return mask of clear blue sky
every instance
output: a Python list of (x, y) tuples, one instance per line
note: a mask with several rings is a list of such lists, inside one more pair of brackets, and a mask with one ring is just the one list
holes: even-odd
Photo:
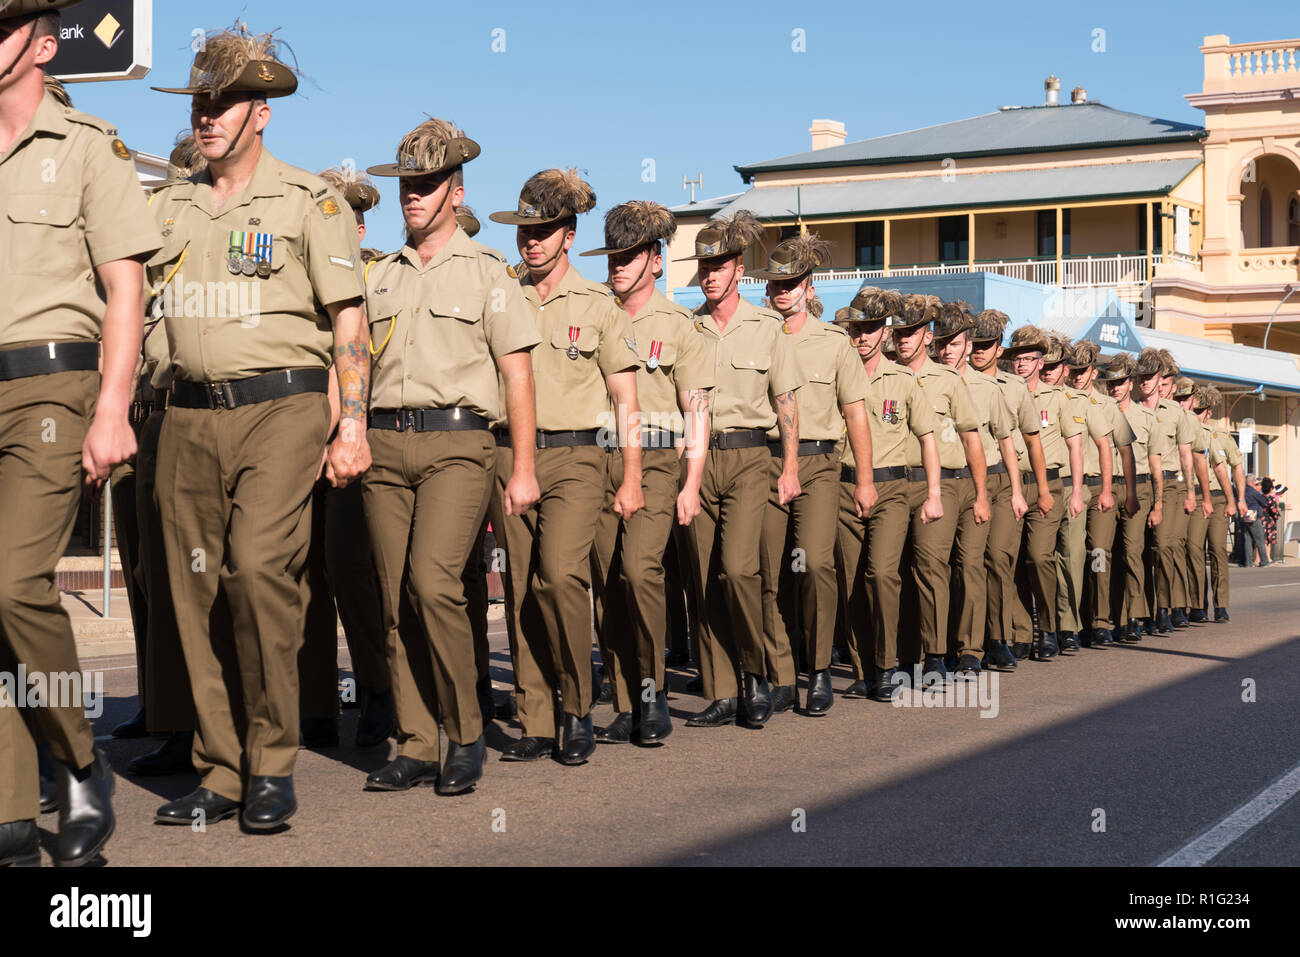
[[(296, 97), (276, 101), (265, 143), (282, 160), (315, 171), (352, 157), (360, 168), (392, 160), (399, 138), (429, 114), (453, 120), (482, 145), (482, 155), (467, 167), (467, 200), (486, 225), (478, 239), (514, 257), (514, 229), (487, 222), (487, 212), (514, 208), (523, 180), (542, 167), (573, 165), (585, 170), (600, 199), (597, 210), (579, 220), (577, 250), (601, 246), (603, 211), (630, 198), (650, 198), (672, 206), (687, 200), (681, 176), (704, 177), (703, 197), (745, 189), (732, 166), (805, 150), (812, 117), (844, 121), (850, 141), (988, 113), (1001, 105), (1042, 103), (1044, 77), (1053, 72), (1061, 79), (1063, 99), (1076, 84), (1086, 87), (1089, 98), (1120, 109), (1191, 123), (1204, 120), (1182, 97), (1201, 88), (1203, 69), (1198, 47), (1206, 34), (1228, 33), (1233, 42), (1284, 39), (1297, 33), (1293, 2), (1063, 3), (849, 2), (716, 4), (667, 2), (590, 4), (388, 2), (268, 0), (258, 3), (154, 1), (154, 69), (146, 80), (71, 86), (77, 108), (113, 121), (130, 147), (164, 155), (188, 118), (188, 99), (150, 91), (148, 85), (183, 85), (188, 75), (192, 30), (225, 26), (242, 16), (256, 32), (273, 29), (292, 46), (304, 77)], [(370, 215), (367, 245), (389, 250), (401, 242), (401, 218), (391, 180), (382, 181), (383, 203)], [(603, 259), (577, 260), (584, 275), (604, 279)], [(504, 30), (505, 52), (492, 51), (496, 29)], [(655, 182), (642, 180), (647, 158), (654, 162)], [(1104, 30), (1105, 52), (1094, 52), (1096, 29)], [(806, 52), (793, 51), (795, 30), (802, 31)]]

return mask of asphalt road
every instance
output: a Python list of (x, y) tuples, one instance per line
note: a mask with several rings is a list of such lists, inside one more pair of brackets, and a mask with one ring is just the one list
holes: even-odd
[[(999, 676), (995, 716), (981, 717), (980, 707), (906, 708), (839, 698), (827, 718), (780, 714), (763, 730), (685, 728), (683, 719), (706, 703), (681, 691), (689, 673), (670, 671), (675, 732), (662, 749), (602, 745), (588, 766), (500, 763), (497, 755), (519, 729), (495, 722), (484, 781), (470, 794), (442, 799), (430, 787), (395, 794), (363, 792), (364, 775), (389, 760), (385, 749), (300, 752), (295, 779), (301, 809), (283, 833), (252, 837), (227, 820), (201, 832), (152, 824), (155, 807), (194, 788), (196, 777), (133, 779), (123, 773), (130, 758), (157, 745), (154, 739), (102, 742), (117, 773), (117, 830), (105, 853), (108, 865), (345, 865), (544, 864), (1151, 865), (1182, 848), (1300, 763), (1300, 672), (1299, 569), (1232, 570), (1232, 623), (1200, 626), (1130, 646), (1089, 650)], [(1211, 860), (1214, 865), (1294, 864), (1300, 860), (1300, 799), (1290, 799)], [(111, 656), (82, 663), (103, 672), (107, 699), (95, 733), (103, 735), (135, 710), (134, 658)], [(502, 622), (493, 622), (494, 678), (505, 687), (509, 665)], [(344, 712), (341, 739), (350, 741), (357, 711)], [(56, 819), (45, 816), (42, 839), (48, 851)], [(597, 725), (613, 717), (608, 705), (596, 710)], [(837, 692), (851, 681), (844, 670), (834, 676)], [(1246, 681), (1254, 683), (1255, 701), (1242, 700)]]

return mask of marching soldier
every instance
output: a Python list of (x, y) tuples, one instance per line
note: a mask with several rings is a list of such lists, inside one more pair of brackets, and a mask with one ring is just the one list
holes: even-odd
[(934, 350), (940, 360), (960, 373), (976, 410), (979, 438), (987, 466), (988, 516), (981, 522), (974, 482), (965, 490), (966, 501), (961, 502), (955, 541), (950, 629), (955, 638), (958, 679), (976, 678), (987, 654), (998, 659), (994, 667), (1008, 667), (996, 640), (987, 635), (989, 575), (986, 565), (995, 496), (1003, 498), (1017, 521), (1028, 511), (1022, 495), (1017, 454), (1012, 435), (1016, 425), (998, 382), (967, 363), (972, 351), (976, 320), (965, 301), (946, 302), (935, 328)]
[(1071, 383), (1077, 392), (1088, 397), (1089, 408), (1099, 408), (1109, 428), (1110, 470), (1108, 476), (1097, 446), (1084, 441), (1084, 483), (1091, 491), (1100, 487), (1101, 493), (1092, 498), (1085, 519), (1085, 544), (1087, 554), (1078, 556), (1080, 569), (1090, 555), (1087, 567), (1091, 572), (1080, 594), (1077, 615), (1081, 630), (1084, 622), (1090, 622), (1080, 641), (1088, 647), (1113, 644), (1111, 609), (1112, 552), (1116, 533), (1118, 513), (1113, 506), (1113, 493), (1107, 498), (1116, 477), (1122, 477), (1125, 485), (1123, 512), (1130, 517), (1138, 513), (1137, 481), (1133, 451), (1133, 432), (1117, 403), (1094, 387), (1098, 377), (1099, 345), (1080, 339), (1067, 354)]
[[(905, 295), (901, 315), (895, 318), (891, 331), (902, 366), (915, 375), (935, 414), (940, 470), (940, 491), (943, 513), (938, 520), (927, 522), (921, 512), (931, 493), (919, 442), (908, 441), (909, 503), (911, 514), (912, 581), (916, 591), (905, 585), (907, 620), (918, 616), (923, 657), (922, 681), (949, 681), (953, 677), (944, 660), (947, 654), (953, 546), (963, 511), (972, 508), (974, 525), (983, 526), (989, 519), (984, 452), (978, 432), (979, 422), (976, 407), (958, 370), (932, 361), (927, 351), (934, 338), (932, 323), (939, 319), (939, 332), (946, 338), (970, 328), (969, 315), (958, 308), (948, 322), (941, 321), (941, 301), (935, 296)], [(972, 535), (959, 560), (981, 568), (986, 535)], [(963, 567), (963, 582), (971, 585)]]
[(550, 755), (556, 746), (556, 694), (561, 698), (563, 721), (559, 760), (566, 765), (583, 765), (596, 748), (590, 713), (592, 701), (590, 562), (597, 516), (604, 503), (606, 452), (600, 445), (603, 432), (626, 442), (622, 455), (623, 479), (611, 507), (620, 518), (628, 520), (643, 506), (640, 434), (629, 426), (638, 414), (635, 370), (640, 364), (629, 321), (606, 287), (583, 279), (569, 263), (568, 252), (574, 242), (577, 216), (595, 207), (595, 191), (572, 170), (548, 169), (535, 174), (523, 185), (516, 210), (490, 214), (490, 220), (517, 227), (517, 244), (525, 269), (518, 282), (535, 315), (542, 342), (531, 354), (536, 387), (536, 478), (541, 494), (534, 512), (511, 508), (524, 435), (514, 436), (517, 423), (509, 418), (514, 454), (503, 455), (504, 433), (498, 433), (497, 473), (491, 520), (508, 562), (507, 613), (515, 615), (513, 648), (517, 711), (524, 735), (503, 752), (502, 760), (531, 761)]
[[(1207, 469), (1207, 483), (1201, 487), (1201, 495), (1195, 509), (1189, 514), (1187, 538), (1182, 556), (1187, 593), (1186, 611), (1189, 622), (1203, 623), (1207, 621), (1205, 579), (1206, 564), (1205, 547), (1209, 522), (1215, 511), (1213, 492), (1223, 487), (1222, 479), (1228, 476), (1226, 460), (1221, 448), (1216, 448), (1212, 442), (1212, 434), (1206, 425), (1207, 415), (1203, 416), (1196, 404), (1200, 397), (1200, 391), (1194, 381), (1181, 375), (1176, 381), (1172, 397), (1188, 412), (1194, 416), (1201, 431), (1202, 449), (1198, 458), (1202, 459)], [(1216, 470), (1224, 472), (1222, 477), (1215, 474)]]
[[(1180, 407), (1184, 418), (1191, 427), (1195, 440), (1192, 445), (1193, 472), (1182, 475), (1193, 503), (1191, 510), (1186, 513), (1186, 521), (1190, 524), (1193, 515), (1199, 508), (1202, 520), (1207, 520), (1212, 511), (1209, 495), (1209, 469), (1205, 454), (1207, 447), (1201, 422), (1191, 408), (1195, 382), (1182, 376), (1171, 354), (1165, 348), (1159, 351), (1165, 362), (1167, 374), (1162, 378), (1160, 395)], [(1175, 546), (1175, 560), (1178, 570), (1175, 582), (1177, 586), (1171, 620), (1175, 627), (1184, 628), (1189, 626), (1190, 569), (1187, 562), (1187, 527), (1180, 526), (1179, 539)]]
[(704, 339), (695, 331), (689, 311), (674, 305), (655, 289), (655, 279), (662, 275), (663, 251), (676, 231), (676, 220), (663, 205), (647, 201), (631, 201), (612, 208), (605, 217), (605, 246), (580, 255), (608, 255), (609, 283), (622, 309), (629, 317), (638, 354), (637, 395), (641, 411), (642, 485), (645, 506), (623, 522), (611, 507), (622, 483), (623, 455), (618, 449), (608, 450), (604, 508), (600, 514), (593, 553), (593, 590), (602, 654), (617, 714), (613, 722), (596, 733), (597, 742), (659, 744), (673, 731), (666, 698), (664, 645), (668, 627), (664, 558), (675, 525), (687, 526), (699, 512), (699, 493), (709, 432), (709, 396), (716, 377)]
[[(1083, 629), (1083, 601), (1084, 567), (1088, 505), (1095, 499), (1100, 511), (1111, 512), (1115, 508), (1112, 487), (1113, 464), (1112, 443), (1113, 425), (1101, 406), (1086, 390), (1075, 388), (1069, 379), (1072, 344), (1063, 336), (1052, 334), (1053, 343), (1062, 351), (1062, 362), (1051, 368), (1044, 367), (1043, 377), (1048, 383), (1062, 389), (1068, 398), (1070, 413), (1076, 424), (1086, 427), (1081, 439), (1084, 469), (1062, 477), (1064, 485), (1082, 488), (1085, 512), (1063, 518), (1057, 541), (1057, 599), (1058, 643), (1061, 652), (1077, 650)], [(1095, 483), (1087, 482), (1090, 476), (1096, 479)], [(1099, 487), (1095, 496), (1092, 487)]]
[[(1038, 409), (1047, 483), (1053, 506), (1045, 515), (1040, 508), (1027, 512), (1021, 562), (1017, 580), (1022, 614), (1027, 618), (1030, 605), (1034, 607), (1037, 619), (1035, 656), (1039, 661), (1053, 659), (1059, 652), (1057, 641), (1057, 579), (1055, 550), (1060, 527), (1066, 516), (1074, 517), (1084, 512), (1082, 485), (1073, 486), (1067, 506), (1061, 474), (1067, 466), (1071, 475), (1083, 475), (1082, 444), (1081, 435), (1085, 428), (1070, 412), (1068, 398), (1063, 390), (1049, 384), (1043, 377), (1043, 369), (1059, 365), (1064, 359), (1059, 343), (1052, 343), (1038, 327), (1027, 325), (1016, 329), (1006, 352), (1013, 356), (1014, 371), (1025, 380)], [(1022, 647), (1014, 649), (1024, 655), (1030, 650), (1023, 642), (1016, 642)]]
[[(519, 468), (504, 491), (510, 515), (522, 513), (538, 498), (531, 467), (533, 393), (530, 351), (540, 341), (532, 316), (504, 258), (472, 242), (459, 227), (454, 211), (464, 196), (463, 167), (480, 153), (479, 146), (447, 121), (431, 118), (403, 137), (395, 163), (370, 168), (372, 175), (398, 177), (407, 236), (404, 249), (371, 262), (365, 276), (374, 368), (369, 435), (375, 462), (363, 480), (366, 513), (378, 567), (399, 727), (397, 758), (365, 780), (371, 790), (402, 790), (436, 777), (438, 794), (461, 794), (482, 778), (485, 719), (477, 698), (478, 668), (462, 574), (474, 554), (495, 481), (495, 444), (488, 425), (500, 416), (499, 373)], [(439, 712), (451, 743), (439, 774)]]
[[(786, 504), (780, 502), (779, 482), (783, 466), (783, 449), (777, 427), (768, 431), (770, 494), (760, 539), (764, 634), (769, 679), (776, 682), (772, 692), (772, 713), (786, 711), (796, 703), (795, 662), (791, 647), (791, 631), (801, 641), (797, 650), (810, 675), (805, 713), (823, 717), (834, 703), (830, 673), (838, 593), (835, 554), (840, 495), (840, 462), (835, 445), (846, 435), (857, 478), (852, 499), (865, 517), (877, 498), (871, 468), (871, 439), (865, 403), (871, 385), (843, 328), (819, 321), (822, 308), (813, 288), (812, 269), (829, 264), (829, 244), (811, 233), (782, 242), (768, 259), (767, 268), (752, 275), (767, 282), (767, 298), (784, 320), (782, 332), (790, 338), (807, 383), (797, 393), (799, 431), (798, 468), (801, 495)], [(794, 549), (799, 550), (799, 571), (790, 571)]]
[(859, 497), (860, 483), (857, 460), (849, 457), (853, 449), (846, 443), (842, 454), (837, 559), (842, 613), (848, 628), (848, 647), (855, 678), (843, 697), (891, 701), (897, 688), (901, 576), (900, 570), (911, 517), (908, 445), (913, 438), (920, 446), (927, 495), (920, 509), (921, 521), (928, 524), (943, 519), (939, 452), (934, 434), (939, 422), (916, 377), (883, 356), (882, 345), (889, 327), (904, 311), (903, 295), (865, 285), (846, 308), (836, 314), (836, 323), (846, 328), (871, 386), (867, 399), (872, 455), (872, 481), (878, 497), (868, 512)]
[[(205, 37), (186, 87), (156, 89), (192, 97), (192, 127), (209, 167), (194, 179), (162, 187), (151, 204), (166, 243), (149, 265), (150, 280), (172, 292), (165, 318), (173, 372), (170, 404), (159, 441), (157, 485), (173, 599), (198, 717), (193, 756), (201, 781), (199, 789), (158, 809), (158, 823), (190, 825), (199, 813), (210, 823), (241, 813), (242, 826), (258, 832), (279, 829), (297, 809), (292, 776), (299, 739), (297, 653), (303, 633), (301, 578), (310, 540), (310, 498), (323, 457), (327, 476), (340, 485), (356, 479), (371, 463), (364, 427), (369, 363), (356, 227), (322, 179), (278, 161), (262, 145), (271, 114), (268, 99), (293, 94), (297, 76), (280, 61), (271, 35), (253, 35), (242, 26)], [(331, 437), (329, 386), (331, 360), (337, 372), (341, 407), (337, 433)], [(185, 294), (194, 284), (213, 293), (205, 298)]]
[[(378, 584), (363, 505), (361, 482), (337, 488), (322, 476), (314, 486), (312, 509), (312, 537), (304, 580), (306, 606), (304, 643), (298, 657), (301, 709), (301, 737), (304, 747), (332, 747), (338, 745), (338, 624), (341, 620), (349, 651), (355, 685), (344, 701), (362, 706), (355, 732), (355, 745), (363, 749), (383, 743), (395, 730), (395, 713), (388, 666), (385, 657), (385, 632)], [(376, 185), (352, 166), (328, 168), (318, 174), (353, 213), (357, 226), (359, 244), (366, 236), (365, 213), (377, 206), (381, 195)], [(331, 415), (336, 415), (336, 386), (331, 385)]]
[[(1010, 672), (1017, 667), (1017, 656), (1012, 647), (1019, 632), (1022, 655), (1028, 652), (1032, 629), (1017, 593), (1016, 574), (1023, 535), (1023, 520), (1030, 507), (1024, 500), (1024, 489), (1031, 484), (1037, 489), (1035, 506), (1044, 517), (1052, 508), (1055, 500), (1047, 489), (1038, 410), (1023, 379), (997, 367), (1004, 350), (1000, 342), (1010, 317), (1000, 311), (988, 308), (977, 315), (970, 356), (970, 367), (996, 381), (1014, 421), (1012, 439), (1018, 460), (1014, 468), (1008, 463), (1009, 472), (1004, 483), (995, 475), (990, 481), (990, 527), (985, 562), (989, 585), (986, 592), (988, 605), (986, 646), (989, 667)], [(1017, 487), (1021, 492), (1021, 502), (1012, 493)]]
[(1126, 353), (1119, 353), (1110, 360), (1099, 375), (1127, 421), (1133, 435), (1132, 450), (1134, 461), (1138, 507), (1136, 512), (1118, 515), (1119, 527), (1115, 537), (1116, 547), (1122, 542), (1123, 575), (1113, 575), (1111, 596), (1112, 616), (1117, 627), (1113, 638), (1131, 643), (1140, 641), (1144, 630), (1143, 621), (1150, 616), (1150, 595), (1145, 572), (1144, 551), (1148, 530), (1157, 528), (1162, 521), (1163, 463), (1173, 452), (1153, 413), (1133, 394), (1138, 368), (1132, 356)]
[[(142, 338), (142, 261), (161, 246), (137, 180), (130, 152), (108, 123), (63, 106), (45, 92), (44, 69), (58, 51), (61, 0), (0, 0), (0, 185), (8, 215), (0, 219), (5, 295), (0, 303), (0, 524), (5, 542), (0, 550), (0, 671), (51, 674), (80, 672), (72, 627), (55, 585), (55, 568), (71, 536), (78, 511), (81, 471), (96, 489), (137, 450), (129, 416), (131, 382)], [(94, 738), (79, 692), (75, 701), (52, 700), (23, 714), (11, 700), (0, 705), (0, 865), (40, 863), (36, 820), (40, 807), (36, 736), (49, 746), (58, 795), (59, 832), (52, 852), (56, 865), (80, 866), (97, 857), (114, 830), (112, 771)]]
[(748, 247), (761, 243), (762, 228), (748, 211), (742, 210), (729, 219), (713, 220), (696, 235), (694, 254), (678, 261), (696, 261), (699, 281), (706, 302), (695, 311), (695, 327), (706, 341), (716, 380), (712, 409), (712, 431), (701, 487), (701, 511), (687, 531), (693, 550), (693, 583), (698, 611), (698, 650), (703, 692), (711, 704), (686, 722), (692, 727), (717, 727), (741, 721), (752, 727), (763, 727), (773, 711), (770, 688), (766, 675), (760, 566), (760, 540), (770, 485), (769, 432), (775, 425), (782, 439), (782, 462), (778, 485), (778, 503), (784, 506), (799, 495), (798, 408), (794, 392), (805, 383), (790, 336), (784, 334), (778, 314), (755, 307), (738, 294), (738, 284), (744, 273), (743, 254)]
[(1195, 579), (1200, 589), (1192, 595), (1202, 595), (1202, 600), (1194, 607), (1191, 621), (1206, 621), (1206, 600), (1212, 598), (1215, 622), (1229, 621), (1228, 602), (1229, 597), (1227, 539), (1228, 516), (1244, 510), (1244, 470), (1241, 453), (1231, 435), (1220, 428), (1209, 424), (1211, 418), (1217, 415), (1222, 402), (1221, 392), (1213, 386), (1205, 386), (1198, 390), (1194, 408), (1207, 430), (1208, 457), (1218, 463), (1210, 470), (1212, 513), (1208, 521), (1207, 532), (1210, 561), (1210, 589), (1206, 592), (1203, 574)]

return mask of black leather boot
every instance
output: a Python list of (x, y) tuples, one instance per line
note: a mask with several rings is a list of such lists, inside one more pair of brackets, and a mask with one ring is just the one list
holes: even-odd
[(623, 712), (618, 714), (610, 724), (597, 730), (595, 736), (596, 743), (611, 743), (615, 744), (630, 743), (634, 727), (632, 712)]
[(227, 798), (200, 786), (188, 795), (162, 805), (155, 813), (155, 823), (167, 825), (192, 826), (200, 820), (205, 826), (235, 816), (240, 808), (240, 803)]
[(813, 671), (810, 676), (806, 702), (806, 713), (811, 716), (825, 716), (833, 705), (833, 691), (829, 669)]
[(777, 685), (771, 687), (772, 709), (772, 714), (782, 713), (791, 710), (797, 703), (797, 690), (795, 685)]
[(746, 672), (743, 676), (743, 696), (741, 700), (741, 718), (749, 727), (762, 727), (772, 715), (772, 699), (768, 682), (765, 676)]
[(557, 743), (554, 738), (546, 737), (524, 736), (510, 745), (502, 752), (500, 760), (514, 762), (530, 762), (551, 756)]
[(485, 748), (485, 737), (481, 734), (475, 741), (468, 745), (461, 745), (451, 741), (435, 790), (438, 795), (455, 795), (471, 789), (482, 777)]
[(244, 827), (253, 831), (268, 831), (277, 829), (285, 824), (297, 809), (292, 775), (284, 776), (254, 776), (250, 778), (241, 818)]
[(1227, 608), (1221, 607), (1215, 607), (1214, 620), (1216, 623), (1221, 622), (1229, 622), (1230, 620), (1229, 614)]
[(355, 743), (358, 748), (370, 748), (385, 742), (396, 730), (395, 702), (391, 690), (382, 692), (367, 691), (357, 723), (355, 735)]
[(476, 684), (476, 697), (479, 705), (484, 726), (494, 719), (497, 714), (491, 678), (482, 678)]
[(138, 710), (132, 717), (114, 727), (111, 733), (114, 738), (125, 739), (144, 737), (148, 736), (145, 714), (142, 710)]
[(1159, 608), (1154, 620), (1154, 632), (1157, 634), (1166, 634), (1173, 630), (1173, 626), (1168, 609)]
[(1059, 633), (1059, 650), (1061, 653), (1077, 651), (1079, 647), (1078, 636), (1077, 632), (1066, 631)]
[(873, 701), (885, 703), (892, 702), (899, 686), (895, 679), (898, 673), (898, 668), (879, 669), (870, 697)]
[(987, 649), (988, 667), (999, 671), (1011, 671), (1017, 667), (1017, 660), (1004, 640), (994, 640), (987, 643)]
[(196, 773), (192, 761), (193, 731), (174, 733), (168, 736), (158, 748), (131, 760), (126, 770), (129, 774), (143, 776), (164, 776)]
[(439, 765), (436, 761), (424, 761), (407, 756), (399, 755), (393, 761), (367, 776), (364, 786), (365, 790), (390, 791), (404, 791), (422, 783), (431, 783), (438, 777)]
[(52, 762), (58, 791), (59, 809), (59, 830), (54, 857), (56, 866), (82, 866), (96, 857), (112, 835), (116, 820), (110, 803), (115, 784), (113, 773), (101, 749), (95, 747), (93, 762), (87, 767), (76, 771), (57, 759)]
[(658, 691), (651, 702), (643, 704), (641, 710), (641, 720), (638, 733), (638, 742), (643, 745), (659, 745), (672, 733), (672, 722), (664, 691)]
[(40, 851), (37, 828), (35, 820), (22, 820), (0, 824), (0, 867), (13, 866), (25, 866), (36, 867), (40, 866)]
[(566, 765), (573, 766), (584, 764), (595, 750), (596, 744), (590, 715), (580, 717), (565, 713), (563, 725), (563, 745), (559, 757), (560, 762)]
[(1057, 635), (1053, 632), (1040, 632), (1038, 636), (1035, 659), (1039, 661), (1045, 661), (1056, 657), (1059, 652), (1059, 647), (1057, 643)]
[(696, 714), (687, 720), (687, 727), (718, 727), (736, 723), (738, 711), (738, 698), (716, 699), (703, 711)]

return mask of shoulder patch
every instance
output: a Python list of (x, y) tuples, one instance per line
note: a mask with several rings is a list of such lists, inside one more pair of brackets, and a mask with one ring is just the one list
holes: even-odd
[(121, 159), (126, 160), (131, 160), (131, 153), (120, 138), (114, 138), (111, 144), (111, 148), (115, 156)]
[(327, 197), (316, 202), (318, 207), (326, 219), (332, 218), (340, 213), (340, 208), (337, 202), (333, 198)]
[(506, 269), (509, 276), (513, 279), (517, 279), (519, 278), (518, 274), (513, 266), (507, 265)]
[(477, 252), (486, 257), (500, 263), (505, 264), (507, 263), (506, 257), (501, 253), (496, 250), (481, 244), (475, 243), (471, 240)]

